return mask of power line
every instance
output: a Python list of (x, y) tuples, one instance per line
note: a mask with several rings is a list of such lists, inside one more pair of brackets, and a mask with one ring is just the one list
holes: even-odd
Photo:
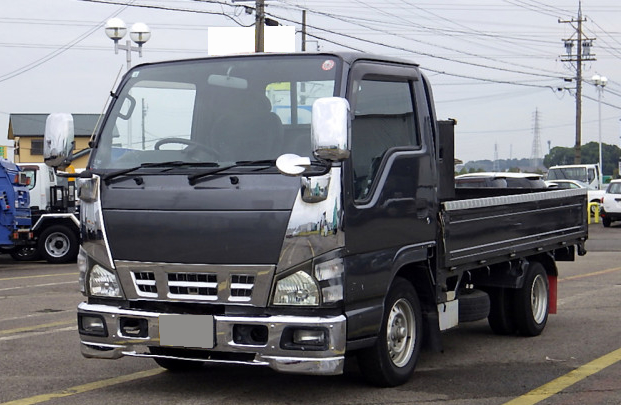
[[(338, 32), (307, 24), (308, 27), (344, 37), (377, 45), (433, 58), (487, 69), (527, 75), (540, 76), (547, 76), (551, 78), (560, 79), (564, 78), (560, 74), (548, 75), (541, 73), (534, 73), (508, 68), (498, 67), (471, 62), (467, 62), (427, 52), (420, 51), (416, 51), (367, 39), (359, 38), (342, 32)], [(307, 10), (313, 13), (363, 27), (370, 30), (377, 30), (386, 34), (399, 37), (400, 39), (413, 40), (412, 39), (396, 35), (392, 32), (368, 26), (350, 18), (329, 13), (308, 9)], [(417, 40), (415, 41), (420, 42), (433, 46), (472, 56), (479, 58), (491, 60), (495, 62), (505, 63), (507, 62), (497, 60), (481, 55), (458, 50), (452, 48)], [(275, 18), (294, 23), (297, 22), (287, 18), (270, 13)], [(277, 0), (283, 2), (283, 0)], [(524, 66), (530, 68), (530, 66)]]
[(91, 35), (97, 30), (100, 29), (107, 20), (120, 14), (125, 9), (130, 6), (136, 0), (130, 0), (130, 2), (125, 4), (103, 21), (88, 30), (83, 34), (68, 43), (45, 56), (13, 71), (0, 76), (0, 83), (27, 72), (55, 58), (73, 47)]

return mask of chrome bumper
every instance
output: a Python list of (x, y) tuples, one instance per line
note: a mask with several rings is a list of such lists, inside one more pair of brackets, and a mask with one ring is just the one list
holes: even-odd
[[(160, 313), (121, 309), (117, 307), (101, 305), (94, 305), (83, 302), (78, 307), (78, 315), (96, 315), (103, 318), (108, 332), (108, 337), (92, 336), (80, 333), (82, 355), (89, 358), (116, 359), (125, 356), (157, 358), (156, 357), (216, 363), (230, 363), (267, 366), (279, 372), (322, 375), (335, 375), (343, 373), (346, 333), (346, 318), (342, 315), (328, 318), (293, 316), (250, 317), (214, 315), (214, 325), (215, 338), (214, 347), (205, 352), (230, 353), (250, 353), (254, 355), (251, 360), (240, 360), (235, 357), (228, 359), (209, 359), (193, 357), (178, 357), (150, 354), (149, 347), (160, 347), (159, 322)], [(327, 342), (325, 350), (299, 350), (283, 349), (280, 342), (286, 327), (319, 328), (327, 329)], [(268, 331), (267, 343), (260, 345), (235, 343), (233, 337), (233, 328), (235, 324), (265, 326)], [(144, 337), (123, 336), (120, 326), (120, 317), (143, 319), (148, 322), (148, 336)], [(197, 353), (194, 349), (190, 353)]]

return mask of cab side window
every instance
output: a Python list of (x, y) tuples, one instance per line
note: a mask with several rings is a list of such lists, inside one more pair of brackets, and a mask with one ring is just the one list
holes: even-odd
[(373, 78), (363, 78), (355, 90), (354, 98), (355, 104), (351, 130), (352, 161), (354, 177), (354, 193), (356, 201), (363, 201), (369, 198), (372, 188), (377, 181), (380, 164), (391, 148), (419, 146), (420, 142), (416, 129), (416, 117), (414, 111), (412, 88), (410, 81), (392, 81)]

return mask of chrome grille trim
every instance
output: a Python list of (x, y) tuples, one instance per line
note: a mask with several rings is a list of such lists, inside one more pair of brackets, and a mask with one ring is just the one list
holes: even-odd
[(208, 265), (134, 262), (128, 261), (116, 261), (115, 263), (121, 284), (127, 299), (150, 299), (158, 301), (202, 302), (216, 304), (223, 304), (227, 303), (260, 307), (266, 307), (275, 269), (274, 265)]

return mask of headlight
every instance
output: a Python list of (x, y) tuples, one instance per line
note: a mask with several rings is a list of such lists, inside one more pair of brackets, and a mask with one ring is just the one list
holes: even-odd
[(343, 300), (343, 280), (344, 266), (342, 258), (337, 258), (326, 262), (317, 263), (314, 268), (314, 273), (316, 278), (319, 282), (321, 289), (322, 296), (324, 304), (329, 303), (334, 303)]
[(89, 274), (88, 280), (90, 295), (106, 297), (121, 297), (121, 290), (115, 274), (96, 264), (94, 265)]
[(278, 281), (276, 284), (273, 302), (274, 305), (292, 305), (315, 306), (319, 305), (319, 290), (314, 280), (310, 275), (303, 271), (298, 271)]

